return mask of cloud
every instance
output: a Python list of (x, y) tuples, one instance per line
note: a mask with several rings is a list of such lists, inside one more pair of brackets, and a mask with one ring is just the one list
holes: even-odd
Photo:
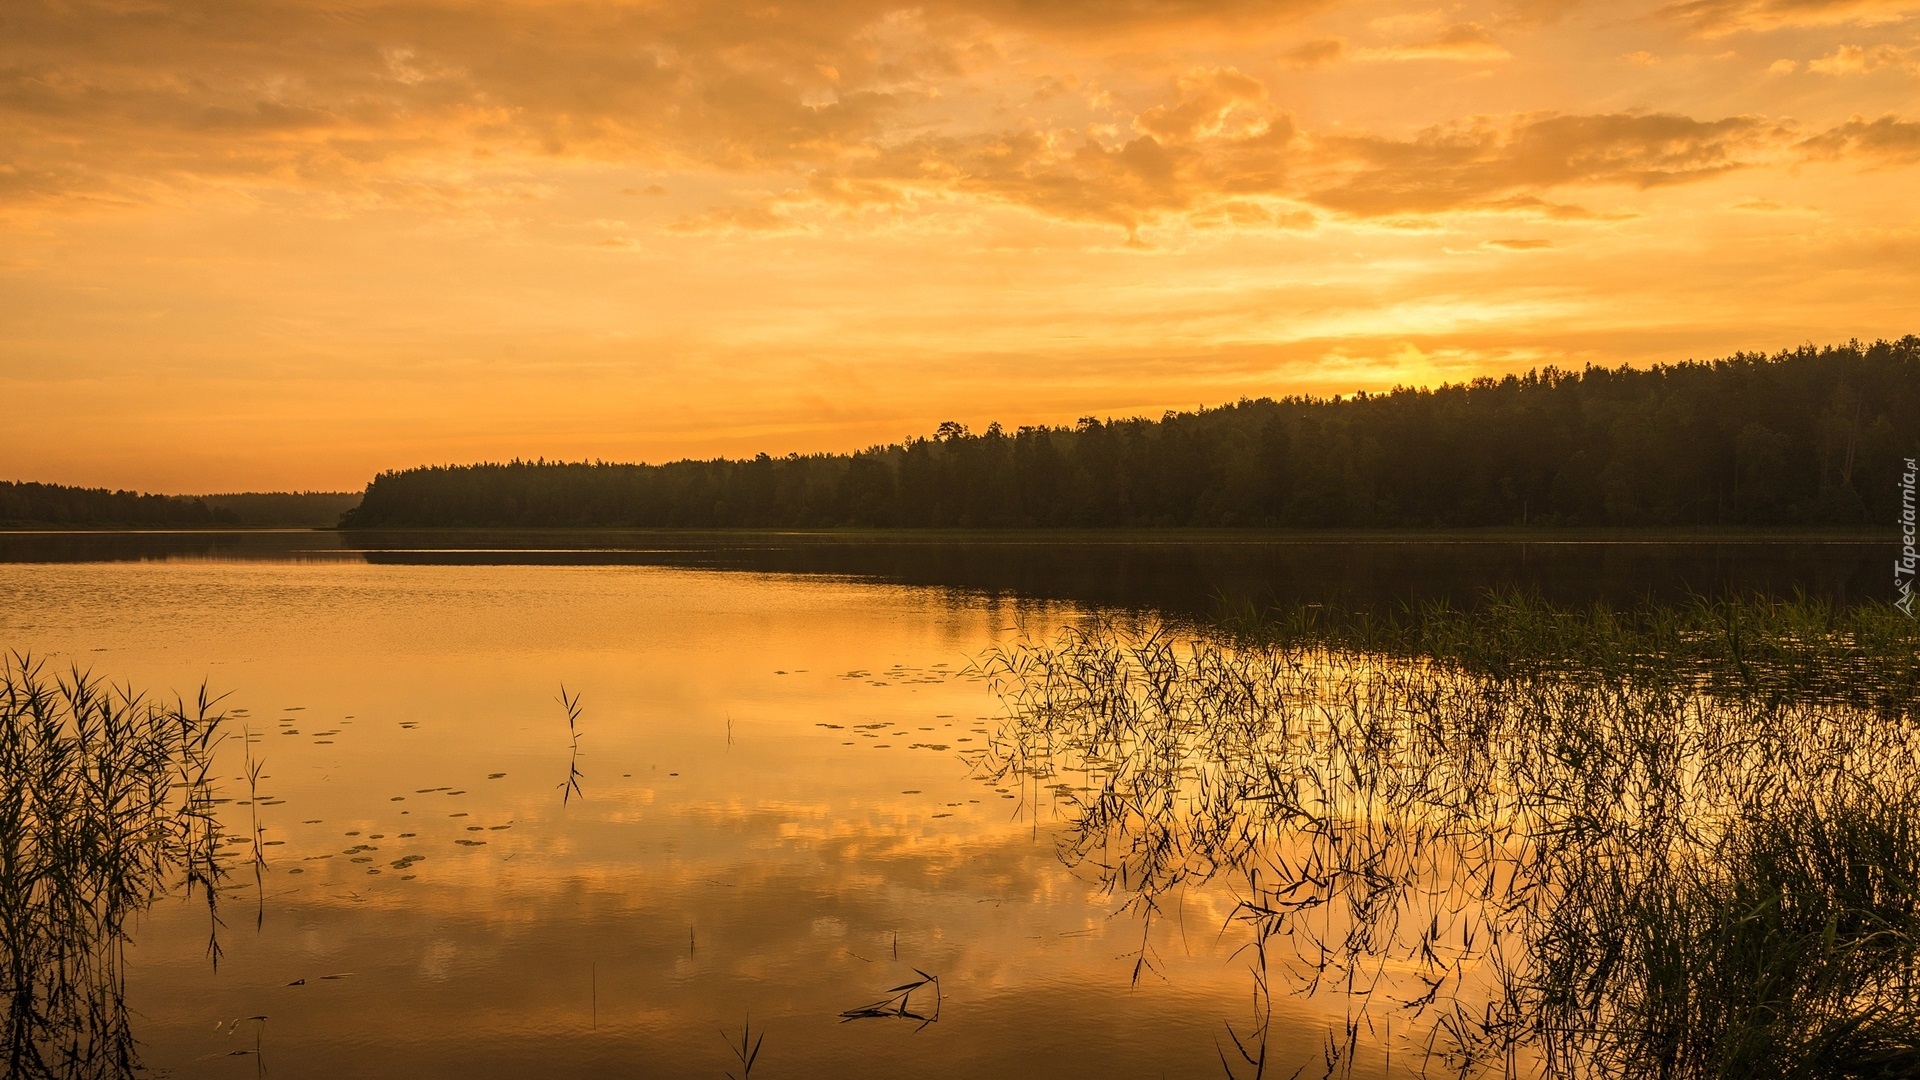
[[(1291, 111), (1250, 74), (1228, 63), (1196, 67), (1173, 79), (1152, 75), (1167, 54), (1130, 60), (1107, 82), (1074, 68), (1087, 54), (1009, 34), (1073, 35), (1093, 42), (1157, 27), (1275, 26), (1325, 5), (1319, 0), (940, 0), (906, 9), (885, 0), (826, 0), (800, 7), (731, 0), (700, 4), (605, 5), (579, 0), (202, 0), (17, 0), (7, 13), (8, 55), (0, 76), (0, 207), (113, 208), (211, 191), (248, 199), (269, 188), (354, 206), (401, 204), (455, 207), (539, 198), (550, 170), (585, 164), (746, 178), (757, 195), (676, 220), (682, 233), (796, 229), (813, 214), (911, 213), (927, 199), (971, 199), (1129, 230), (1176, 217), (1204, 227), (1303, 228), (1317, 220), (1306, 204), (1360, 218), (1484, 210), (1572, 220), (1606, 217), (1549, 195), (1554, 188), (1598, 183), (1646, 187), (1697, 180), (1763, 162), (1788, 136), (1755, 116), (1700, 120), (1672, 113), (1538, 114), (1474, 118), (1405, 136), (1299, 131)], [(1496, 60), (1510, 55), (1486, 26), (1426, 12), (1385, 16), (1370, 32), (1408, 36), (1412, 43), (1359, 49), (1336, 37), (1309, 39), (1277, 57), (1302, 70), (1346, 60)], [(1902, 159), (1875, 127), (1806, 140), (1802, 154)], [(1837, 0), (1700, 1), (1691, 19), (1737, 11), (1866, 10)], [(1891, 47), (1846, 47), (1815, 63), (1818, 70), (1874, 70), (1909, 58)], [(1568, 5), (1521, 5), (1542, 20)], [(1032, 85), (1071, 88), (1033, 97)]]
[(778, 212), (774, 204), (712, 207), (703, 213), (678, 218), (666, 228), (671, 232), (691, 234), (761, 233), (804, 231), (803, 225)]
[(1531, 115), (1504, 121), (1483, 118), (1469, 123), (1431, 128), (1406, 141), (1375, 137), (1320, 137), (1316, 143), (1335, 160), (1331, 177), (1311, 192), (1309, 199), (1325, 207), (1361, 217), (1514, 206), (1511, 200), (1556, 187), (1579, 184), (1618, 184), (1644, 188), (1703, 179), (1743, 167), (1756, 153), (1777, 142), (1782, 130), (1762, 118), (1741, 116), (1708, 121), (1670, 114), (1615, 113), (1590, 115)]
[(1198, 229), (1226, 227), (1266, 229), (1311, 229), (1317, 222), (1316, 216), (1310, 211), (1277, 206), (1268, 202), (1240, 199), (1232, 199), (1189, 214), (1186, 220)]
[(1265, 25), (1296, 18), (1334, 6), (1337, 0), (1044, 0), (954, 0), (939, 7), (988, 19), (999, 24), (1098, 36), (1171, 27)]
[(1599, 213), (1578, 205), (1554, 202), (1535, 195), (1514, 195), (1475, 204), (1472, 209), (1478, 210), (1524, 214), (1559, 221), (1615, 221), (1628, 219), (1635, 215), (1622, 213)]
[(1198, 227), (1310, 227), (1317, 221), (1302, 203), (1358, 218), (1396, 218), (1450, 212), (1509, 213), (1563, 221), (1619, 219), (1547, 195), (1559, 187), (1615, 184), (1642, 189), (1698, 181), (1773, 160), (1792, 137), (1785, 125), (1747, 115), (1705, 121), (1673, 114), (1522, 115), (1438, 126), (1404, 139), (1301, 132), (1259, 82), (1232, 68), (1206, 68), (1178, 79), (1172, 99), (1135, 114), (1132, 137), (1101, 138), (1074, 129), (1009, 131), (972, 137), (930, 137), (908, 140), (814, 177), (805, 191), (787, 197), (852, 206), (900, 203), (907, 192), (967, 196), (1023, 207), (1057, 219), (1116, 224), (1135, 234), (1143, 226), (1175, 217)]
[(1326, 66), (1339, 61), (1347, 52), (1346, 41), (1341, 38), (1323, 38), (1306, 42), (1281, 54), (1278, 58), (1283, 65), (1296, 69), (1308, 69)]
[(1902, 48), (1884, 44), (1871, 47), (1848, 45), (1838, 47), (1834, 52), (1808, 62), (1807, 70), (1814, 73), (1835, 76), (1864, 74), (1886, 69), (1901, 70), (1911, 74), (1920, 74), (1920, 48)]
[(1064, 220), (1111, 223), (1133, 231), (1166, 215), (1198, 210), (1214, 212), (1224, 200), (1285, 193), (1289, 150), (1296, 134), (1291, 116), (1271, 103), (1264, 85), (1232, 67), (1199, 68), (1176, 80), (1172, 100), (1140, 111), (1132, 118), (1133, 137), (1104, 138), (1074, 129), (1027, 129), (966, 136), (920, 137), (879, 148), (811, 182), (850, 193), (885, 192), (891, 200), (903, 189), (937, 190), (1021, 206)]
[(1585, 0), (1507, 0), (1500, 13), (1500, 22), (1523, 27), (1548, 27), (1564, 19)]
[(434, 183), (508, 159), (690, 160), (743, 170), (831, 153), (870, 137), (915, 96), (911, 85), (859, 88), (807, 98), (822, 83), (811, 61), (844, 47), (860, 23), (828, 4), (817, 18), (756, 27), (753, 19), (697, 18), (688, 9), (502, 4), (458, 8), (422, 0), (343, 8), (290, 3), (112, 5), (79, 0), (69, 5), (23, 0), (7, 13), (12, 63), (0, 70), (0, 108), (9, 156), (31, 167), (61, 164), (83, 175), (82, 188), (132, 196), (143, 183), (254, 182), (339, 189)]
[(1684, 24), (1703, 36), (1715, 37), (1742, 32), (1762, 32), (1797, 27), (1854, 24), (1872, 25), (1897, 21), (1909, 13), (1920, 11), (1920, 3), (1915, 0), (1681, 0), (1660, 7), (1658, 15)]
[[(376, 201), (463, 183), (478, 172), (569, 161), (634, 162), (661, 169), (716, 168), (741, 172), (829, 168), (931, 125), (928, 110), (948, 85), (1000, 60), (996, 41), (1013, 32), (1084, 43), (1251, 27), (1270, 32), (1332, 0), (938, 0), (908, 7), (895, 0), (824, 0), (799, 6), (728, 0), (695, 4), (602, 4), (579, 0), (144, 0), (18, 0), (8, 6), (0, 81), (0, 157), (33, 182), (0, 183), (0, 199), (137, 203), (166, 186), (247, 185), (302, 187)], [(1144, 144), (1129, 151), (1129, 162), (1151, 154)]]
[(1467, 22), (1452, 25), (1435, 37), (1418, 43), (1356, 50), (1353, 54), (1356, 59), (1393, 61), (1416, 60), (1489, 61), (1511, 59), (1511, 54), (1479, 23)]
[(1545, 239), (1531, 238), (1529, 239), (1497, 239), (1486, 241), (1484, 246), (1511, 251), (1529, 251), (1553, 248), (1552, 242)]
[(1871, 121), (1855, 116), (1845, 123), (1798, 143), (1797, 148), (1811, 160), (1828, 160), (1853, 158), (1894, 165), (1920, 163), (1920, 122), (1900, 120), (1892, 113)]
[(1548, 26), (1558, 22), (1574, 9), (1582, 5), (1583, 0), (1508, 0), (1500, 21), (1527, 27)]

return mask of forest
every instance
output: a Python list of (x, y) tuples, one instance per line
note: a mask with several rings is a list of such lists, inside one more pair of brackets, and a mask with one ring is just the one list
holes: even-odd
[(330, 527), (362, 498), (359, 493), (281, 492), (196, 495), (162, 495), (31, 482), (0, 482), (0, 527), (268, 527)]
[(1351, 527), (1847, 525), (1896, 520), (1901, 463), (1920, 445), (1920, 337), (1632, 368), (1543, 369), (1440, 387), (1332, 397), (1261, 398), (1153, 419), (1083, 419), (1073, 426), (969, 429), (949, 421), (931, 435), (851, 453), (633, 464), (524, 461), (412, 468), (376, 476), (342, 526), (925, 527)]
[(215, 514), (228, 513), (242, 526), (329, 527), (336, 525), (343, 513), (359, 503), (362, 495), (358, 492), (310, 492), (249, 492), (198, 496)]
[(99, 525), (187, 527), (241, 525), (239, 517), (231, 509), (210, 507), (205, 500), (196, 497), (147, 494), (132, 491), (77, 487), (42, 483), (0, 481), (0, 525), (95, 526)]

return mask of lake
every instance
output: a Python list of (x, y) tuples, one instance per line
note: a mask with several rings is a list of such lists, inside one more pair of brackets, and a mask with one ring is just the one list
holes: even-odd
[[(1530, 585), (1567, 602), (1795, 587), (1839, 603), (1880, 595), (1887, 545), (1852, 539), (1739, 542), (1104, 539), (950, 541), (932, 537), (355, 534), (291, 533), (0, 534), (0, 644), (159, 695), (226, 694), (219, 815), (236, 841), (258, 832), (264, 866), (232, 859), (214, 927), (203, 902), (163, 899), (138, 923), (126, 956), (127, 1004), (145, 1064), (160, 1076), (741, 1076), (743, 1035), (756, 1077), (1219, 1076), (1228, 1023), (1245, 1024), (1250, 983), (1228, 883), (1194, 881), (1145, 926), (1105, 876), (1059, 857), (1068, 825), (1047, 788), (995, 778), (975, 761), (1009, 713), (974, 663), (987, 648), (1101, 616), (1193, 618), (1230, 599), (1382, 603), (1439, 596), (1469, 604), (1491, 585)], [(1275, 999), (1269, 1071), (1319, 1066), (1328, 1024), (1344, 1007), (1319, 995)], [(1362, 1048), (1357, 1075), (1410, 1074), (1415, 1065)]]

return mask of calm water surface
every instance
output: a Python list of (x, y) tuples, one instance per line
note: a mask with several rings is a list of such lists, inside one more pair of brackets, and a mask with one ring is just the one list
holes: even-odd
[[(225, 808), (239, 836), (257, 809), (269, 862), (257, 888), (242, 859), (223, 900), (220, 969), (208, 965), (204, 906), (163, 901), (136, 932), (130, 1000), (150, 1066), (180, 1076), (400, 1076), (717, 1076), (734, 1064), (720, 1035), (748, 1022), (767, 1034), (754, 1076), (935, 1075), (1194, 1075), (1212, 1062), (1214, 1031), (1243, 991), (1217, 935), (1223, 916), (1197, 896), (1165, 978), (1128, 989), (1139, 930), (1054, 860), (1047, 821), (1010, 794), (970, 779), (960, 754), (985, 736), (996, 702), (960, 670), (1021, 613), (1006, 605), (956, 604), (924, 590), (756, 575), (629, 567), (484, 567), (182, 561), (0, 566), (4, 640), (147, 687), (191, 696), (203, 679), (228, 697), (235, 736), (250, 730), (266, 768), (254, 806)], [(917, 977), (915, 967), (940, 977), (939, 1022), (838, 1017)], [(582, 796), (561, 802), (570, 744), (556, 695), (562, 683), (582, 696)], [(239, 754), (228, 753), (228, 796), (247, 799)]]
[[(139, 926), (129, 960), (135, 1027), (151, 1067), (172, 1076), (716, 1076), (740, 1070), (723, 1037), (765, 1032), (753, 1076), (1216, 1076), (1224, 1022), (1243, 1020), (1250, 986), (1226, 894), (1194, 890), (1149, 935), (1090, 879), (1060, 864), (1049, 805), (971, 776), (964, 754), (983, 744), (1001, 709), (968, 661), (1021, 627), (1036, 635), (1103, 605), (1200, 609), (1207, 591), (1272, 552), (1107, 551), (1108, 576), (1086, 552), (995, 552), (794, 550), (792, 545), (592, 551), (588, 545), (360, 544), (301, 533), (227, 537), (0, 537), (0, 643), (164, 694), (229, 693), (225, 817), (235, 835), (262, 828), (268, 865), (257, 878), (241, 857), (222, 897), (219, 969), (208, 963), (205, 905), (162, 901)], [(1608, 576), (1607, 562), (1636, 555), (1587, 552), (1588, 579), (1623, 590), (1724, 585), (1746, 573), (1843, 593), (1878, 549), (1858, 544), (1786, 549), (1747, 562), (1721, 549), (1687, 551), (1644, 580)], [(1272, 1036), (1280, 1076), (1318, 1058), (1326, 1016), (1313, 1001), (1285, 999)], [(1325, 584), (1335, 564), (1361, 567), (1345, 584), (1390, 596), (1404, 585), (1387, 556), (1323, 548), (1297, 555), (1302, 575)], [(937, 1020), (841, 1017), (927, 975), (938, 976)], [(1527, 566), (1510, 552), (1454, 554), (1442, 591)], [(580, 794), (562, 799), (572, 751), (559, 690), (581, 695)], [(242, 735), (265, 767), (252, 799), (243, 775)], [(1052, 562), (1066, 565), (1050, 589), (1019, 586)], [(934, 1016), (932, 986), (914, 992), (909, 1011)], [(1159, 969), (1133, 984), (1134, 962), (1144, 946)], [(1113, 573), (1142, 582), (1128, 597)]]

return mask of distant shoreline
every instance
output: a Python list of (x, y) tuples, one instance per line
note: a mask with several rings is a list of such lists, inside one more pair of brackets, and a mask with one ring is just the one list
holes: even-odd
[(1126, 541), (1307, 542), (1438, 540), (1507, 542), (1712, 541), (1753, 542), (1772, 540), (1894, 543), (1897, 536), (1891, 529), (1868, 526), (1668, 526), (1650, 527), (1538, 526), (1328, 528), (1242, 527), (1157, 527), (965, 528), (961, 527), (833, 528), (554, 526), (421, 526), (365, 527), (264, 525), (168, 527), (136, 525), (65, 525), (50, 523), (0, 524), (0, 534), (228, 534), (319, 533), (353, 537), (389, 535), (582, 536), (743, 537), (783, 537), (814, 540), (970, 540), (1008, 542)]

